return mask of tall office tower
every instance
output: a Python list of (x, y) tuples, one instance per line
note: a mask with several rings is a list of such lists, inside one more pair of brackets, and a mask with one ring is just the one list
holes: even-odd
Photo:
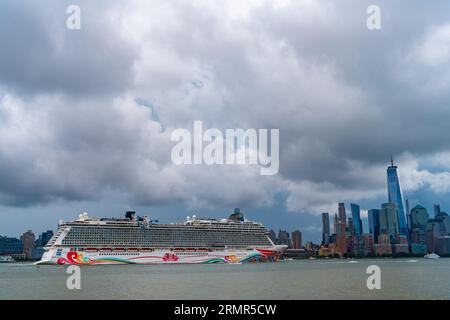
[(302, 239), (302, 235), (300, 231), (298, 230), (296, 230), (292, 232), (292, 241), (293, 249), (301, 249)]
[(420, 205), (416, 205), (415, 207), (411, 209), (411, 249), (412, 253), (417, 254), (424, 254), (427, 252), (426, 241), (426, 231), (427, 223), (429, 219), (428, 211), (424, 207)]
[(338, 206), (338, 212), (340, 223), (343, 223), (344, 225), (344, 231), (345, 233), (346, 221), (346, 213), (345, 204), (343, 203), (339, 203)]
[(439, 204), (435, 204), (434, 207), (434, 214), (435, 218), (440, 214), (441, 210), (440, 211), (440, 206)]
[(378, 243), (378, 237), (380, 234), (380, 210), (378, 209), (369, 209), (368, 212), (369, 227), (369, 231), (373, 238), (374, 243)]
[(396, 203), (398, 210), (398, 220), (400, 233), (406, 235), (408, 234), (408, 229), (407, 231), (405, 212), (402, 192), (399, 181), (397, 170), (397, 166), (394, 166), (393, 160), (391, 156), (391, 165), (387, 169), (387, 177), (388, 195), (388, 199), (389, 203)]
[(333, 222), (334, 230), (334, 234), (338, 235), (336, 234), (338, 234), (339, 224), (339, 220), (337, 214), (335, 214), (334, 217)]
[(337, 220), (336, 233), (336, 239), (337, 249), (338, 253), (342, 256), (347, 252), (346, 235), (346, 216), (345, 207), (344, 203), (339, 203), (338, 210), (339, 217), (335, 220)]
[(327, 213), (322, 213), (322, 241), (323, 245), (328, 245), (330, 241), (329, 242), (330, 234), (330, 229), (329, 214)]
[(348, 219), (348, 220), (347, 224), (349, 233), (351, 235), (355, 235), (355, 228), (353, 220), (350, 216)]
[(400, 233), (398, 217), (398, 206), (394, 203), (384, 203), (380, 212), (380, 234), (389, 234), (391, 240), (397, 238), (397, 235)]
[(31, 258), (32, 256), (32, 250), (34, 249), (35, 245), (35, 237), (34, 233), (30, 230), (29, 230), (23, 234), (20, 239), (22, 241), (23, 245), (23, 252), (27, 258)]
[(416, 205), (420, 205), (419, 201), (416, 199), (406, 199), (405, 201), (406, 215), (407, 219), (407, 223), (408, 229), (411, 229), (411, 211)]
[(360, 208), (358, 204), (351, 203), (351, 209), (352, 217), (355, 233), (357, 235), (361, 235), (363, 230), (362, 229), (362, 221), (360, 217)]

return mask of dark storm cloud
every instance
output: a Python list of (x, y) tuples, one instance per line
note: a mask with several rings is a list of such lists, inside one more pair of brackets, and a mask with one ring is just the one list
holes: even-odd
[[(450, 141), (447, 137), (450, 124), (450, 52), (445, 53), (450, 37), (450, 5), (442, 0), (429, 5), (418, 1), (379, 1), (382, 17), (382, 31), (369, 31), (366, 27), (368, 1), (306, 1), (249, 3), (240, 1), (217, 4), (210, 2), (149, 2), (136, 0), (108, 2), (81, 1), (82, 30), (68, 31), (65, 26), (67, 2), (31, 2), (3, 1), (0, 5), (0, 97), (0, 191), (6, 204), (24, 205), (56, 199), (75, 200), (94, 198), (104, 190), (126, 194), (140, 204), (162, 204), (180, 201), (195, 207), (241, 204), (268, 206), (276, 192), (288, 192), (287, 205), (291, 211), (319, 210), (340, 199), (360, 200), (378, 196), (385, 185), (384, 170), (390, 156), (404, 155), (404, 166), (414, 171), (414, 159), (450, 150)], [(257, 170), (194, 166), (176, 167), (170, 163), (170, 131), (177, 127), (190, 128), (194, 120), (203, 120), (208, 127), (227, 128), (280, 128), (280, 173), (273, 178), (260, 177)], [(419, 172), (409, 185), (421, 180), (436, 183), (437, 179)]]
[(60, 93), (74, 95), (87, 95), (118, 94), (127, 88), (133, 82), (132, 69), (134, 61), (137, 57), (137, 53), (121, 35), (114, 32), (115, 28), (112, 21), (105, 14), (108, 9), (105, 3), (102, 4), (82, 1), (77, 3), (82, 7), (82, 24), (80, 30), (70, 30), (66, 28), (66, 20), (69, 16), (66, 12), (66, 8), (73, 3), (66, 1), (12, 1), (7, 0), (0, 3), (0, 40), (2, 44), (0, 48), (0, 84), (23, 95), (30, 95), (42, 93)]

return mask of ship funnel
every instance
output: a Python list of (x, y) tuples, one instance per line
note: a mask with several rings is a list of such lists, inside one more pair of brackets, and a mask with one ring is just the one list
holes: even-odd
[(134, 211), (127, 211), (125, 217), (129, 219), (130, 220), (134, 221), (135, 220), (136, 212)]

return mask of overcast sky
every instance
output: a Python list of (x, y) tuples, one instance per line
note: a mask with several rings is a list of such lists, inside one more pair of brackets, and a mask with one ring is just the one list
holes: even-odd
[[(320, 212), (337, 212), (337, 202), (357, 202), (364, 211), (387, 201), (385, 170), (392, 153), (398, 166), (405, 197), (420, 200), (431, 212), (433, 203), (440, 202), (443, 210), (450, 210), (450, 2), (444, 1), (364, 1), (321, 1), (313, 0), (277, 1), (32, 1), (2, 0), (0, 4), (0, 234), (16, 236), (31, 227), (36, 233), (56, 226), (59, 219), (72, 219), (85, 210), (95, 216), (118, 216), (130, 207), (165, 222), (180, 221), (193, 213), (218, 217), (227, 216), (234, 207), (241, 207), (248, 217), (274, 228), (300, 229), (307, 240), (320, 240)], [(194, 120), (202, 120), (207, 128), (280, 128), (280, 169), (277, 175), (261, 176), (256, 166), (174, 165), (171, 161), (171, 132), (177, 128), (192, 128)], [(81, 30), (66, 29), (66, 7), (76, 3), (81, 9)], [(366, 8), (375, 3), (381, 8), (381, 30), (368, 30)]]

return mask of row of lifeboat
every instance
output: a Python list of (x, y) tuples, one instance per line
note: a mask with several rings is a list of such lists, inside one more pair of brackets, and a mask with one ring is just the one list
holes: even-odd
[[(90, 253), (88, 252), (132, 252), (136, 253), (141, 252), (152, 252), (155, 250), (152, 248), (87, 248), (83, 251)], [(211, 251), (211, 249), (205, 248), (172, 248), (171, 251), (176, 252), (207, 252)]]

